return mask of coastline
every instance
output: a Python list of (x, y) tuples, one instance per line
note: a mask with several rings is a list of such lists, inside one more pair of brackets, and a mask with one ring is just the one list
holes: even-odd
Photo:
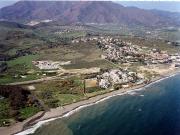
[(180, 74), (180, 69), (175, 69), (177, 70), (170, 71), (164, 75), (157, 76), (157, 77), (152, 79), (148, 84), (145, 84), (134, 86), (130, 88), (122, 89), (113, 91), (100, 95), (95, 96), (88, 99), (84, 100), (64, 106), (65, 107), (59, 107), (51, 109), (43, 114), (43, 112), (40, 112), (33, 116), (22, 122), (19, 122), (12, 126), (8, 127), (0, 127), (0, 132), (5, 135), (15, 134), (19, 135), (23, 135), (33, 133), (40, 127), (44, 124), (46, 123), (60, 118), (67, 117), (78, 111), (83, 108), (93, 105), (108, 99), (112, 97), (126, 94), (130, 94), (128, 93), (139, 91), (146, 87), (148, 87), (153, 84), (163, 80), (170, 77), (177, 75), (179, 72)]

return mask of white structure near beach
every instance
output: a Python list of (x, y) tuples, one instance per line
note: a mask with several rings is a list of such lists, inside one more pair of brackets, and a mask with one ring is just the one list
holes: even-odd
[(62, 68), (60, 66), (62, 65), (66, 65), (71, 64), (71, 61), (65, 61), (67, 62), (61, 61), (32, 61), (32, 63), (40, 69), (42, 70), (45, 69), (43, 70), (57, 69)]
[(98, 85), (102, 88), (107, 88), (115, 84), (124, 84), (134, 80), (133, 76), (136, 74), (134, 72), (130, 72), (124, 71), (120, 69), (112, 69), (108, 71), (103, 73), (102, 75), (97, 76), (98, 80)]

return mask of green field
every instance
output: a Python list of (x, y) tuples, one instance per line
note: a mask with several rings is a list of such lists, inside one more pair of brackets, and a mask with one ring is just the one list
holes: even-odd
[[(4, 73), (0, 75), (1, 76), (0, 79), (0, 84), (10, 83), (15, 82), (23, 81), (32, 80), (40, 78), (40, 76), (38, 76), (34, 73), (35, 74), (27, 74), (28, 71), (33, 70), (37, 70), (37, 69), (32, 63), (32, 61), (37, 59), (40, 56), (36, 55), (26, 55), (28, 56), (23, 56), (7, 62), (8, 66), (8, 69)], [(26, 78), (22, 78), (21, 76), (26, 76)]]
[(34, 84), (34, 85), (36, 89), (34, 92), (47, 106), (51, 107), (55, 107), (71, 103), (77, 101), (81, 100), (84, 98), (83, 93), (83, 85), (80, 79), (76, 77), (74, 78), (75, 77), (65, 80), (61, 80), (51, 81)]
[(32, 106), (28, 107), (22, 108), (20, 110), (20, 116), (18, 116), (22, 119), (26, 119), (34, 115), (38, 112), (40, 111), (40, 109), (36, 107)]
[[(86, 91), (86, 93), (84, 93), (84, 87), (83, 80), (79, 77), (72, 77), (62, 80), (57, 80), (47, 81), (39, 83), (31, 84), (32, 85), (35, 87), (35, 90), (33, 90), (33, 93), (47, 106), (51, 108), (52, 106), (53, 108), (56, 107), (66, 105), (71, 103), (80, 101), (86, 99), (90, 97), (98, 94), (102, 94), (104, 92), (108, 92), (108, 89), (107, 91), (102, 89), (98, 87), (87, 88)], [(23, 87), (27, 87), (27, 84), (26, 86)]]
[[(39, 55), (26, 55), (28, 56), (23, 56), (15, 59), (7, 62), (8, 63), (8, 67), (13, 68), (19, 65), (23, 65), (25, 69), (33, 69), (34, 67), (32, 63), (32, 61), (38, 59)], [(23, 70), (22, 68), (21, 70)]]
[(55, 36), (57, 36), (57, 38), (75, 38), (82, 37), (86, 36), (86, 32), (82, 31), (72, 31), (70, 32), (65, 32), (58, 34), (60, 33), (55, 33)]

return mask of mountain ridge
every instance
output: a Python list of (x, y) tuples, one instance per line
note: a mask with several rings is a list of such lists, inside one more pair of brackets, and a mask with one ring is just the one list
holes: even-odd
[(19, 1), (13, 5), (0, 9), (0, 19), (2, 19), (10, 21), (20, 21), (43, 20), (47, 19), (68, 23), (75, 23), (79, 22), (84, 23), (112, 23), (132, 25), (135, 24), (135, 25), (154, 26), (159, 26), (178, 25), (179, 23), (179, 19), (177, 23), (171, 16), (171, 14), (168, 14), (168, 16), (161, 16), (157, 11), (155, 12), (134, 7), (125, 7), (119, 4), (109, 1)]

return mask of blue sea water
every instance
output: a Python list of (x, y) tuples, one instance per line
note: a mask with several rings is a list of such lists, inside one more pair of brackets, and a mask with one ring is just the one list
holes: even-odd
[(180, 75), (177, 75), (164, 80), (146, 87), (132, 95), (127, 94), (122, 96), (117, 96), (96, 104), (83, 109), (66, 118), (58, 119), (47, 124), (38, 129), (33, 135), (180, 135)]

